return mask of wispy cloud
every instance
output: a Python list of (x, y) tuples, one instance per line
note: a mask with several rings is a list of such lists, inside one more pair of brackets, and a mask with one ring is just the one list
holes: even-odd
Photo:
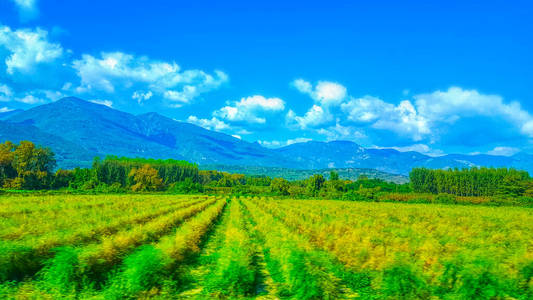
[(495, 148), (487, 152), (487, 154), (494, 155), (507, 156), (511, 156), (521, 151), (520, 150), (520, 149), (515, 147), (511, 147), (499, 146), (500, 147), (495, 147)]
[(19, 12), (20, 21), (25, 22), (36, 19), (39, 15), (39, 11), (37, 5), (38, 0), (12, 0), (12, 1), (16, 6)]
[(111, 108), (113, 106), (113, 102), (109, 100), (95, 99), (91, 100), (88, 100), (91, 102), (97, 104), (103, 105)]
[(297, 143), (304, 143), (312, 140), (313, 139), (302, 137), (298, 137), (300, 138), (289, 139), (284, 141), (274, 140), (271, 141), (261, 140), (256, 141), (261, 145), (268, 148), (277, 148), (290, 145)]

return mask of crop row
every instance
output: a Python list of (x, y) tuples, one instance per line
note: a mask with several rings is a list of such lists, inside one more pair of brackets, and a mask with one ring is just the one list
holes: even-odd
[[(331, 202), (317, 206), (311, 201), (253, 201), (299, 234), (308, 237), (315, 247), (331, 252), (353, 273), (372, 273), (374, 284), (381, 287), (383, 294), (400, 292), (415, 297), (422, 297), (432, 294), (468, 298), (482, 290), (485, 295), (496, 297), (510, 296), (520, 297), (528, 292), (527, 282), (531, 281), (533, 262), (531, 237), (531, 223), (525, 222), (529, 213), (515, 212), (524, 219), (513, 221), (513, 210), (503, 211), (473, 209), (462, 207), (462, 211), (442, 209), (429, 211), (426, 206), (389, 205), (377, 207), (366, 204), (352, 204), (348, 207)], [(406, 279), (404, 286), (394, 288), (395, 274), (402, 274), (398, 279)]]
[(275, 285), (275, 290), (279, 297), (289, 297), (299, 299), (333, 299), (341, 296), (341, 282), (332, 271), (333, 267), (328, 254), (316, 250), (303, 238), (290, 230), (272, 216), (260, 208), (255, 201), (244, 201), (253, 228), (260, 239), (268, 271), (271, 275)]
[(228, 220), (222, 233), (223, 237), (222, 245), (216, 254), (216, 264), (207, 277), (204, 282), (204, 287), (211, 296), (217, 298), (251, 296), (255, 292), (255, 288), (257, 281), (257, 272), (255, 264), (255, 249), (246, 228), (246, 221), (243, 215), (242, 208), (242, 204), (234, 198), (229, 206)]
[(58, 235), (69, 235), (71, 232), (93, 227), (97, 224), (109, 223), (112, 220), (120, 219), (128, 215), (136, 215), (143, 212), (153, 210), (155, 208), (189, 202), (195, 200), (186, 200), (171, 198), (164, 198), (157, 202), (153, 201), (140, 202), (134, 201), (128, 204), (128, 201), (112, 202), (107, 205), (82, 209), (71, 209), (60, 211), (49, 211), (43, 214), (31, 214), (33, 215), (22, 214), (14, 215), (9, 218), (2, 218), (1, 222), (3, 226), (0, 230), (0, 238), (4, 240), (17, 240), (23, 242), (22, 239), (29, 239), (32, 245), (36, 244), (36, 239), (41, 240), (44, 235), (51, 235), (59, 239)]
[[(161, 287), (166, 280), (178, 277), (183, 270), (182, 266), (190, 257), (199, 253), (207, 233), (211, 230), (215, 222), (221, 214), (227, 202), (224, 200), (220, 200), (216, 203), (178, 227), (174, 233), (163, 237), (156, 244), (143, 245), (125, 259), (119, 271), (110, 281), (104, 291), (106, 298), (142, 297), (143, 295)], [(166, 294), (163, 290), (162, 295)]]
[[(88, 245), (82, 248), (80, 255), (86, 261), (85, 268), (92, 269), (96, 266), (115, 261), (118, 257), (134, 247), (163, 235), (169, 231), (176, 225), (182, 222), (215, 202), (216, 198), (201, 201), (195, 200), (191, 202), (158, 209), (154, 212), (141, 213), (131, 216), (125, 216), (124, 219), (105, 224), (101, 227), (88, 228), (62, 240), (48, 240), (44, 248), (42, 243), (33, 248), (21, 246), (4, 242), (0, 245), (4, 248), (0, 257), (0, 263), (3, 267), (0, 276), (0, 280), (13, 279), (20, 279), (26, 275), (30, 275), (41, 268), (43, 260), (50, 256), (50, 249), (59, 246), (77, 245), (95, 239), (98, 243)], [(110, 235), (96, 234), (98, 229), (102, 230), (101, 233), (111, 233)], [(131, 224), (140, 224), (130, 228)]]

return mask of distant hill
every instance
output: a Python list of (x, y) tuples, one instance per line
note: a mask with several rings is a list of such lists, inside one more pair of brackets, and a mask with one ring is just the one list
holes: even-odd
[[(533, 171), (533, 155), (520, 153), (510, 157), (485, 155), (464, 155), (454, 154), (437, 157), (432, 157), (416, 152), (402, 152), (391, 149), (369, 149), (348, 141), (314, 142), (298, 143), (277, 149), (264, 148), (257, 143), (251, 143), (219, 132), (211, 131), (189, 123), (180, 122), (155, 113), (134, 115), (73, 97), (68, 97), (55, 102), (38, 106), (24, 111), (20, 110), (0, 113), (0, 141), (10, 140), (14, 141), (31, 140), (39, 144), (51, 147), (57, 154), (59, 167), (67, 168), (90, 165), (94, 156), (104, 156), (108, 154), (133, 157), (184, 159), (202, 165), (246, 166), (304, 170), (297, 174), (305, 174), (305, 170), (348, 169), (374, 169), (386, 173), (406, 175), (413, 167), (444, 168), (457, 168), (477, 166), (510, 167)], [(356, 170), (347, 173), (358, 174)]]
[(298, 143), (274, 150), (287, 158), (292, 158), (302, 164), (307, 165), (310, 169), (333, 168), (351, 168), (374, 169), (389, 173), (407, 175), (413, 167), (424, 167), (437, 169), (460, 168), (479, 166), (496, 167), (512, 167), (533, 172), (533, 156), (523, 153), (510, 157), (486, 155), (469, 155), (453, 154), (436, 157), (428, 156), (414, 151), (402, 152), (392, 149), (377, 149), (363, 148), (356, 143), (345, 141), (313, 142)]
[(237, 174), (254, 175), (260, 176), (261, 175), (268, 176), (272, 178), (280, 177), (289, 180), (303, 180), (315, 174), (322, 174), (325, 178), (329, 178), (330, 172), (334, 171), (338, 172), (341, 179), (356, 180), (362, 175), (372, 178), (380, 179), (391, 182), (400, 183), (407, 183), (409, 180), (407, 176), (388, 173), (372, 169), (345, 168), (343, 169), (327, 169), (305, 170), (270, 167), (246, 166), (234, 166), (212, 165), (204, 165), (199, 168), (205, 170), (214, 170)]

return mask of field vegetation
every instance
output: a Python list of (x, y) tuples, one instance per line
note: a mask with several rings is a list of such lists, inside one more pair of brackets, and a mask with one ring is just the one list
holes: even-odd
[[(181, 196), (171, 195), (118, 195), (114, 196), (57, 195), (44, 197), (13, 196), (0, 198), (2, 227), (0, 265), (0, 298), (37, 299), (89, 298), (96, 299), (149, 298), (266, 298), (271, 297), (301, 299), (469, 299), (530, 299), (533, 295), (533, 213), (530, 208), (353, 202), (330, 200), (294, 200), (266, 197)], [(20, 227), (37, 228), (30, 232), (16, 231)], [(37, 214), (44, 218), (31, 218)]]

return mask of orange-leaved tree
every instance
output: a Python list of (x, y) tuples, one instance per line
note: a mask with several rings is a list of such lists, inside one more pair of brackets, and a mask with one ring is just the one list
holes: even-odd
[(130, 171), (129, 176), (134, 184), (130, 187), (134, 191), (156, 191), (162, 189), (163, 185), (163, 182), (159, 175), (157, 170), (152, 167), (148, 164), (144, 164), (141, 168), (135, 168)]

